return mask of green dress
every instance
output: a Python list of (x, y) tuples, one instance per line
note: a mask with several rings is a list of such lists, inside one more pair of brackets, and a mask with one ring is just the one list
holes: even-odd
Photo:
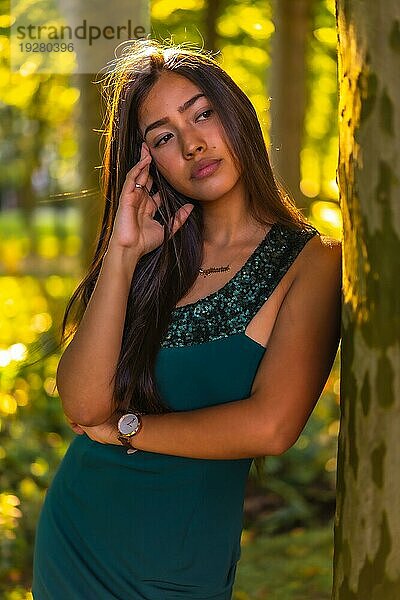
[[(99, 444), (84, 434), (75, 436), (68, 448), (46, 493), (35, 534), (32, 593), (35, 600), (230, 600), (239, 558), (245, 486), (252, 459), (199, 459), (142, 451), (128, 455), (124, 446)], [(270, 295), (308, 240), (320, 232), (308, 224), (297, 232), (281, 224), (275, 223), (241, 269), (221, 289), (198, 301), (173, 310), (167, 333), (160, 344), (155, 370), (156, 382), (164, 401), (175, 411), (185, 411), (242, 399), (248, 397), (265, 348), (244, 333), (247, 325)]]

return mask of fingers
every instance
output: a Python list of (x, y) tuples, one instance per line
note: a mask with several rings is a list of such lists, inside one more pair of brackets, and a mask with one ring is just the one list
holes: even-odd
[[(151, 156), (149, 149), (145, 142), (143, 142), (141, 148), (141, 152), (140, 159), (144, 158), (149, 155)], [(153, 183), (153, 178), (150, 173), (149, 168), (150, 168), (150, 164), (149, 163), (148, 174), (148, 178), (146, 184), (145, 184), (148, 191), (149, 194)]]
[[(152, 185), (152, 178), (149, 172), (150, 165), (152, 158), (147, 146), (143, 143), (141, 148), (141, 152), (140, 159), (144, 161), (144, 167), (136, 178), (136, 183), (146, 186), (147, 193), (149, 193)], [(135, 188), (140, 191), (140, 188)]]
[[(155, 210), (160, 207), (161, 203), (161, 199), (160, 194), (159, 192), (155, 192), (155, 193), (151, 195), (151, 197), (155, 202), (154, 210)], [(144, 142), (143, 141), (141, 152), (141, 156), (145, 157), (149, 155), (151, 156), (150, 153), (149, 149), (146, 143)], [(150, 192), (153, 182), (153, 177), (148, 172), (148, 178), (146, 186), (146, 187), (149, 193)], [(141, 183), (140, 180), (139, 183)]]
[(135, 186), (136, 183), (143, 185), (149, 194), (153, 181), (153, 180), (149, 172), (149, 166), (152, 160), (152, 158), (147, 145), (143, 142), (141, 149), (140, 160), (128, 171), (122, 190), (123, 194), (135, 191), (140, 193), (144, 190)]
[(149, 148), (145, 142), (143, 142), (141, 146), (141, 153), (140, 158), (144, 157), (151, 154), (150, 153)]
[[(153, 201), (144, 203), (143, 207), (144, 213), (154, 216), (155, 213), (162, 203), (159, 191), (151, 195), (150, 196), (150, 191), (153, 183), (153, 179), (149, 172), (151, 160), (147, 163), (140, 174), (136, 179), (135, 183), (139, 183), (145, 186), (145, 191), (139, 188), (135, 188), (139, 193), (143, 191), (148, 193), (147, 198)], [(145, 159), (148, 156), (152, 158), (150, 154), (148, 146), (143, 142), (141, 149), (141, 160)]]
[[(136, 190), (140, 190), (140, 188), (135, 188), (135, 183), (140, 183), (145, 186), (145, 180), (147, 181), (146, 169), (151, 161), (151, 156), (149, 155), (139, 161), (133, 168), (128, 171), (121, 193), (129, 193)], [(143, 171), (145, 175), (145, 178), (142, 177), (140, 181), (140, 176)]]

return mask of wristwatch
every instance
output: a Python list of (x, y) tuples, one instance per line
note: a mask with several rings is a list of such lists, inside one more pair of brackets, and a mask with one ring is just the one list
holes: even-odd
[(126, 453), (130, 454), (135, 452), (139, 449), (135, 449), (130, 443), (131, 438), (141, 429), (142, 425), (141, 413), (128, 413), (123, 415), (122, 415), (118, 422), (118, 430), (120, 434), (117, 436), (119, 441), (124, 445), (129, 447)]

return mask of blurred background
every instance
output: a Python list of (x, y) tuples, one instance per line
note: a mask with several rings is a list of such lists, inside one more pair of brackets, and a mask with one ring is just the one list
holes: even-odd
[[(22, 365), (32, 344), (48, 345), (59, 340), (61, 319), (68, 300), (81, 277), (93, 252), (101, 209), (99, 190), (100, 142), (103, 112), (99, 84), (92, 83), (96, 76), (36, 73), (32, 63), (10, 73), (9, 58), (9, 30), (12, 24), (9, 3), (1, 0), (0, 29), (0, 438), (0, 597), (6, 600), (31, 599), (32, 555), (36, 523), (46, 490), (71, 440), (75, 437), (63, 414), (54, 381), (60, 354), (55, 353), (29, 367)], [(337, 112), (338, 108), (335, 0), (151, 0), (151, 38), (189, 41), (222, 54), (218, 60), (253, 102), (259, 117), (275, 174), (320, 233), (342, 239), (342, 224), (336, 179), (338, 152)], [(252, 469), (246, 494), (242, 547), (233, 600), (323, 600), (331, 597), (337, 439), (339, 424), (339, 350), (332, 372), (311, 418), (295, 445), (283, 455), (267, 457), (264, 483), (257, 482)]]

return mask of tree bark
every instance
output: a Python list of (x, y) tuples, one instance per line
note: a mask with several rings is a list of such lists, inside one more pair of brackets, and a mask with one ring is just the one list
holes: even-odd
[(400, 310), (398, 282), (400, 267), (400, 7), (397, 0), (336, 0), (336, 12), (338, 35), (339, 85), (339, 148), (338, 179), (344, 227), (343, 254), (343, 292), (341, 374), (341, 420), (338, 445), (337, 500), (334, 530), (334, 577), (332, 598), (342, 600), (395, 600), (400, 598), (400, 351)]
[(221, 10), (221, 0), (206, 0), (205, 9), (205, 46), (207, 50), (215, 51), (219, 50), (217, 39), (216, 22), (220, 14)]
[(308, 209), (311, 200), (302, 194), (300, 187), (301, 172), (300, 167), (300, 153), (302, 146), (307, 93), (306, 92), (307, 44), (312, 28), (312, 11), (315, 0), (273, 0), (273, 18), (275, 26), (275, 32), (272, 38), (270, 79), (268, 88), (271, 99), (270, 157), (273, 169), (281, 183), (296, 202), (298, 206)]
[(100, 133), (94, 131), (102, 129), (101, 114), (101, 96), (99, 83), (93, 83), (97, 75), (82, 73), (74, 76), (75, 82), (80, 91), (80, 99), (78, 120), (77, 124), (79, 129), (79, 173), (81, 190), (84, 191), (77, 201), (81, 207), (82, 228), (81, 226), (82, 246), (81, 257), (82, 267), (86, 270), (95, 253), (95, 241), (101, 226), (101, 222), (104, 206), (104, 200), (100, 195), (100, 169), (98, 168), (101, 164), (100, 147)]

